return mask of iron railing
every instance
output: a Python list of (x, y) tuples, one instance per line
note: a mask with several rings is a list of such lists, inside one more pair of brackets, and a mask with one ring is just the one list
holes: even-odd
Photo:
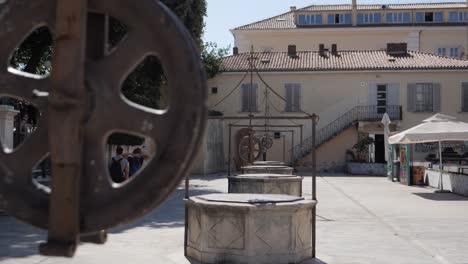
[[(316, 136), (316, 145), (317, 147), (332, 139), (344, 130), (352, 126), (355, 122), (362, 121), (381, 121), (385, 113), (387, 113), (391, 120), (402, 120), (402, 110), (400, 105), (392, 105), (381, 108), (375, 105), (370, 105), (368, 106), (357, 106), (339, 117), (319, 130)], [(293, 151), (294, 162), (296, 162), (303, 157), (311, 153), (312, 149), (312, 137), (309, 137), (300, 144), (293, 147), (292, 151)]]

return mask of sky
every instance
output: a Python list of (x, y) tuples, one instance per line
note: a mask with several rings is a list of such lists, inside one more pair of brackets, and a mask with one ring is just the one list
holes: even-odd
[[(233, 28), (254, 22), (287, 12), (291, 6), (295, 6), (299, 8), (311, 5), (330, 4), (351, 4), (352, 0), (329, 0), (325, 1), (309, 0), (207, 0), (208, 8), (205, 20), (206, 27), (205, 28), (204, 40), (217, 43), (218, 47), (233, 47), (233, 37), (229, 30)], [(427, 2), (465, 2), (458, 0), (388, 0), (384, 1), (368, 0), (358, 0), (358, 4), (385, 4), (404, 3)]]

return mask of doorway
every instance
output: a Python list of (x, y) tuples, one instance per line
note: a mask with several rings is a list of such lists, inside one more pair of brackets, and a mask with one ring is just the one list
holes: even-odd
[(375, 149), (375, 163), (385, 163), (385, 148), (384, 135), (380, 134), (376, 134), (375, 137), (375, 143), (374, 141)]

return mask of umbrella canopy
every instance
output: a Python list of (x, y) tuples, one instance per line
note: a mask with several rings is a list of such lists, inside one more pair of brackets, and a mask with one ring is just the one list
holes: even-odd
[(423, 123), (390, 137), (388, 142), (391, 144), (410, 144), (430, 142), (451, 141), (468, 141), (468, 123), (457, 121), (455, 117), (442, 114), (437, 114), (423, 121)]
[(389, 140), (388, 142), (390, 131), (390, 127), (391, 121), (389, 115), (386, 113), (385, 113), (381, 121), (384, 126), (384, 136), (385, 154), (385, 159), (388, 163), (389, 159)]

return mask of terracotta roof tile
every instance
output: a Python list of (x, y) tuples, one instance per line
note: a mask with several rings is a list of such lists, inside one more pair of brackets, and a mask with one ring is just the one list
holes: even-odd
[[(249, 24), (235, 28), (234, 30), (278, 29), (293, 29), (298, 28), (294, 22), (294, 12), (291, 11), (286, 13), (270, 18)], [(412, 9), (432, 9), (455, 8), (467, 8), (466, 2), (447, 2), (445, 3), (422, 3), (400, 4), (387, 4), (385, 10)], [(352, 6), (348, 4), (342, 4), (340, 5), (313, 5), (296, 10), (298, 11), (350, 11)], [(370, 5), (358, 5), (358, 10), (382, 10), (382, 4), (376, 5), (375, 3)]]
[[(409, 51), (406, 55), (394, 56), (390, 55), (385, 51), (340, 51), (338, 56), (331, 55), (330, 52), (326, 52), (324, 56), (320, 56), (319, 52), (311, 51), (297, 52), (297, 57), (289, 57), (287, 52), (270, 52), (254, 53), (255, 67), (260, 71), (361, 71), (384, 70), (428, 70), (457, 69), (468, 70), (468, 60), (465, 60), (442, 57), (427, 53)], [(229, 56), (223, 59), (224, 72), (241, 72), (249, 70), (249, 61), (250, 53), (244, 53), (237, 55)]]

